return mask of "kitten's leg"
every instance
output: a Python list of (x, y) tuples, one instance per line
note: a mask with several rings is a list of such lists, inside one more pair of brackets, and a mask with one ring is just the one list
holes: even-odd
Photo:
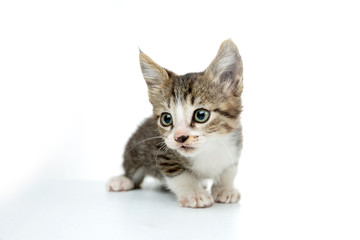
[(224, 203), (235, 203), (239, 201), (240, 199), (240, 194), (238, 190), (234, 188), (234, 187), (233, 183), (237, 172), (237, 166), (231, 166), (223, 171), (219, 178), (215, 179), (214, 183), (212, 187), (212, 195), (215, 201), (215, 202)]
[(198, 180), (195, 176), (187, 172), (185, 172), (177, 176), (171, 177), (166, 178), (168, 186), (176, 195), (179, 201), (181, 207), (185, 207), (200, 208), (209, 207), (213, 205), (213, 200), (210, 194), (209, 194), (200, 187)]
[(126, 168), (125, 170), (125, 174), (123, 175), (113, 177), (109, 179), (107, 183), (106, 188), (108, 191), (127, 191), (135, 188), (139, 188), (145, 176), (145, 169), (146, 168), (142, 167), (137, 168), (133, 167), (134, 168)]
[(120, 191), (125, 191), (130, 190), (134, 188), (134, 184), (133, 181), (124, 175), (119, 175), (121, 176), (115, 176), (110, 178), (107, 183), (106, 185), (106, 189), (109, 191), (115, 191), (113, 192)]

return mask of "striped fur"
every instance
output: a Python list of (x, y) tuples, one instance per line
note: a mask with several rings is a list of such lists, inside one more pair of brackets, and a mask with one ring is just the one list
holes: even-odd
[[(241, 95), (243, 89), (242, 62), (240, 55), (235, 45), (231, 40), (227, 40), (221, 45), (217, 55), (206, 70), (201, 72), (178, 75), (160, 66), (142, 52), (140, 52), (140, 63), (143, 75), (148, 87), (149, 100), (153, 106), (153, 116), (145, 120), (144, 122), (129, 140), (125, 150), (123, 166), (125, 170), (125, 177), (133, 182), (135, 187), (139, 187), (146, 175), (168, 179), (170, 186), (181, 186), (175, 179), (186, 179), (192, 184), (192, 175), (196, 178), (211, 177), (209, 178), (228, 179), (220, 176), (227, 168), (236, 166), (242, 145), (242, 137), (240, 121), (240, 114), (242, 110)], [(209, 113), (209, 120), (203, 123), (196, 121), (194, 115), (197, 109), (206, 109)], [(160, 123), (163, 112), (172, 115), (172, 122), (170, 127)], [(187, 135), (186, 141), (180, 143), (176, 140), (178, 135)], [(177, 194), (185, 189), (171, 189)], [(185, 178), (176, 178), (183, 174), (187, 174)], [(211, 169), (211, 166), (216, 166), (216, 169)], [(209, 202), (203, 206), (211, 205)], [(220, 184), (216, 189), (221, 189)]]

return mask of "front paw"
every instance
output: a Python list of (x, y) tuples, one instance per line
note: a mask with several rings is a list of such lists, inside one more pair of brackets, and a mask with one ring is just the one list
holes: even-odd
[(204, 191), (199, 191), (201, 192), (191, 193), (187, 194), (179, 197), (179, 202), (180, 206), (184, 207), (199, 208), (211, 207), (213, 205), (213, 201), (212, 197), (208, 193)]
[(213, 187), (212, 190), (212, 195), (216, 203), (235, 203), (239, 201), (240, 199), (240, 194), (238, 190), (236, 189), (226, 189), (219, 187)]

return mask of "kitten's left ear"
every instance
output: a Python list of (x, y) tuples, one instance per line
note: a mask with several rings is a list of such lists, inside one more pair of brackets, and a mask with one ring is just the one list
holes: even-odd
[(216, 82), (222, 86), (222, 90), (226, 92), (231, 92), (237, 96), (241, 95), (243, 87), (243, 67), (242, 60), (237, 47), (231, 39), (229, 39), (224, 41), (221, 45), (215, 58), (211, 63), (209, 67), (205, 71), (205, 75), (212, 81)]
[(164, 81), (168, 79), (170, 77), (169, 76), (166, 70), (157, 64), (149, 57), (141, 51), (139, 56), (142, 73), (145, 80), (149, 89), (149, 91), (159, 89)]

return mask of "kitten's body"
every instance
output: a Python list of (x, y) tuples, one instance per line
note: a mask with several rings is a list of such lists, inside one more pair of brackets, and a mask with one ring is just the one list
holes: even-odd
[[(242, 83), (242, 64), (240, 56), (235, 45), (231, 40), (227, 40), (222, 45), (216, 57), (209, 67), (204, 72), (187, 74), (179, 76), (159, 66), (144, 54), (140, 52), (140, 61), (143, 74), (149, 89), (149, 99), (153, 106), (153, 117), (149, 118), (144, 122), (130, 139), (125, 150), (123, 166), (126, 174), (110, 179), (108, 189), (114, 191), (123, 191), (139, 187), (145, 176), (150, 175), (161, 179), (165, 179), (168, 186), (177, 196), (181, 206), (192, 207), (207, 207), (212, 205), (213, 199), (218, 202), (230, 203), (239, 201), (240, 195), (233, 185), (233, 181), (236, 175), (237, 165), (242, 145), (242, 135), (240, 122)], [(214, 184), (212, 188), (212, 197), (200, 187), (199, 180), (206, 178), (214, 179)]]

